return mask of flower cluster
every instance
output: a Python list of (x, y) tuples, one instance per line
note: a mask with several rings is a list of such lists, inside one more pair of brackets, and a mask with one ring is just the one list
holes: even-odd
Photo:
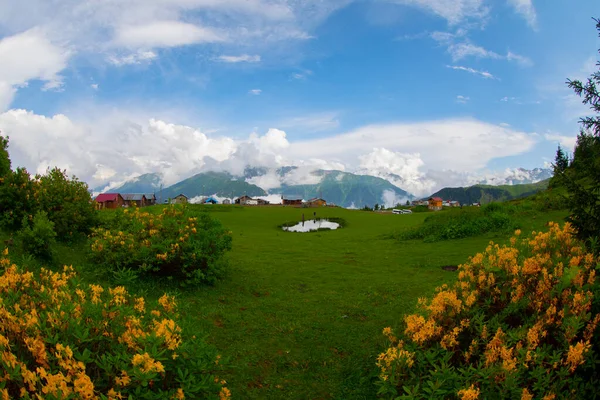
[(184, 207), (171, 206), (163, 208), (161, 212), (156, 214), (136, 208), (117, 211), (114, 218), (107, 227), (94, 229), (91, 238), (91, 257), (94, 262), (108, 269), (122, 267), (180, 277), (185, 283), (212, 283), (221, 275), (222, 257), (231, 247), (231, 235), (216, 221), (204, 214), (199, 217), (191, 215), (189, 210)]
[(211, 347), (183, 339), (182, 330), (177, 322), (177, 306), (174, 297), (164, 294), (157, 303), (147, 304), (144, 298), (131, 296), (124, 287), (107, 288), (97, 285), (81, 285), (72, 267), (66, 267), (60, 272), (42, 269), (39, 275), (25, 270), (10, 262), (7, 249), (0, 258), (0, 268), (4, 271), (0, 277), (0, 371), (0, 398), (98, 399), (147, 398), (194, 398), (211, 396), (216, 398), (227, 392), (227, 388), (210, 372), (217, 368), (219, 357)]
[(416, 387), (417, 380), (435, 382), (437, 392), (427, 392), (424, 384), (417, 398), (456, 397), (463, 399), (477, 399), (481, 395), (505, 398), (548, 397), (567, 391), (574, 397), (589, 389), (577, 373), (593, 357), (591, 341), (600, 317), (591, 313), (592, 299), (598, 261), (592, 254), (585, 254), (581, 243), (574, 238), (572, 227), (567, 223), (562, 227), (552, 222), (547, 232), (533, 232), (530, 238), (521, 238), (518, 229), (506, 247), (491, 242), (484, 252), (476, 255), (458, 269), (458, 279), (453, 286), (442, 285), (431, 300), (419, 299), (419, 313), (405, 316), (401, 341), (395, 337), (391, 328), (383, 329), (391, 345), (376, 361), (380, 371), (381, 393), (396, 396), (398, 388)]

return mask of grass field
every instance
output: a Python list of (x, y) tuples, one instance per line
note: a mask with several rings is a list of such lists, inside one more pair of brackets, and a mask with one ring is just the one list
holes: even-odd
[[(144, 279), (130, 286), (129, 290), (153, 297), (168, 291), (178, 296), (184, 327), (190, 334), (203, 335), (219, 349), (227, 365), (225, 376), (234, 398), (255, 399), (373, 399), (377, 389), (375, 385), (375, 358), (385, 345), (380, 331), (387, 326), (400, 326), (403, 314), (413, 309), (417, 298), (431, 294), (436, 286), (454, 279), (455, 273), (442, 270), (441, 266), (458, 264), (485, 247), (490, 240), (505, 241), (505, 237), (489, 234), (474, 238), (428, 243), (390, 239), (392, 233), (421, 224), (428, 214), (397, 215), (329, 208), (316, 210), (319, 217), (337, 217), (346, 220), (346, 226), (338, 231), (305, 233), (284, 232), (277, 226), (301, 218), (302, 212), (311, 217), (314, 209), (213, 206), (192, 206), (200, 212), (208, 211), (233, 233), (233, 249), (228, 257), (231, 265), (228, 275), (214, 287), (180, 290), (166, 280)], [(61, 246), (58, 258), (61, 263), (79, 265), (86, 280), (110, 284), (105, 275), (85, 263), (84, 244), (77, 246)], [(562, 221), (566, 212), (551, 212), (532, 216), (519, 222), (523, 231), (540, 230), (548, 220)]]

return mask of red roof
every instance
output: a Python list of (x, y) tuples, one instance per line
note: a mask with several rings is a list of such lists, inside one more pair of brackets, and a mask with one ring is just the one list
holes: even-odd
[(105, 193), (97, 196), (95, 200), (97, 202), (116, 201), (119, 195), (118, 193)]
[(431, 199), (431, 200), (436, 201), (443, 201), (443, 199), (439, 197), (434, 197), (432, 198)]

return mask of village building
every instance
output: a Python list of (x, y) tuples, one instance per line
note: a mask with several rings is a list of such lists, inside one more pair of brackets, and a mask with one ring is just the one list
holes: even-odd
[(268, 205), (271, 203), (268, 201), (263, 199), (257, 198), (259, 199), (256, 199), (258, 205)]
[(301, 207), (303, 202), (303, 200), (301, 196), (282, 196), (282, 204), (285, 206), (292, 206)]
[(125, 206), (130, 207), (142, 207), (146, 206), (147, 203), (146, 198), (144, 194), (123, 194), (121, 195), (124, 201)]
[(442, 210), (443, 204), (443, 199), (442, 199), (439, 197), (433, 197), (428, 200), (428, 207), (430, 210), (437, 211)]
[(224, 205), (231, 205), (231, 200), (229, 199), (224, 199), (222, 203)]
[(94, 200), (96, 209), (114, 209), (124, 206), (125, 202), (122, 196), (118, 193), (104, 193), (106, 194), (101, 194), (97, 196)]
[(157, 200), (156, 195), (152, 193), (146, 193), (144, 195), (146, 199), (146, 205), (150, 206), (151, 205), (155, 205)]
[(208, 197), (202, 201), (204, 202), (202, 203), (207, 204), (218, 204), (218, 200), (213, 197)]
[(248, 200), (252, 200), (253, 199), (249, 196), (245, 195), (240, 197), (236, 199), (235, 200), (235, 204), (244, 205), (246, 204)]
[(188, 197), (183, 194), (179, 194), (171, 200), (171, 203), (176, 204), (186, 204), (188, 201)]
[(327, 203), (324, 199), (320, 198), (313, 198), (311, 199), (310, 199), (305, 203), (307, 207), (322, 207), (327, 206)]

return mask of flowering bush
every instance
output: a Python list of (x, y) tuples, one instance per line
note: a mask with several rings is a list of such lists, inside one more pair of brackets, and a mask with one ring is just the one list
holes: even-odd
[(23, 228), (19, 231), (19, 235), (23, 248), (24, 252), (43, 259), (52, 259), (53, 247), (55, 242), (56, 234), (54, 230), (54, 225), (48, 218), (47, 213), (43, 212), (37, 212), (30, 224), (28, 218), (24, 216), (22, 224)]
[(573, 237), (573, 229), (568, 223), (562, 228), (552, 223), (548, 232), (533, 233), (530, 238), (519, 239), (520, 231), (516, 231), (510, 246), (489, 245), (484, 253), (476, 255), (459, 268), (458, 281), (452, 286), (442, 285), (431, 300), (419, 299), (419, 313), (406, 316), (403, 332), (397, 338), (390, 327), (383, 330), (389, 341), (389, 348), (378, 357), (380, 394), (391, 397), (403, 395), (415, 399), (435, 399), (458, 398), (462, 399), (493, 398), (587, 398), (600, 384), (598, 374), (588, 373), (597, 359), (591, 344), (600, 315), (590, 313), (598, 261), (592, 254), (584, 254), (582, 244)]
[(105, 288), (95, 285), (84, 286), (79, 283), (71, 267), (64, 267), (63, 273), (42, 269), (38, 277), (9, 262), (6, 249), (0, 259), (0, 266), (4, 271), (0, 278), (0, 395), (2, 399), (16, 398), (35, 399), (113, 399), (131, 398), (140, 399), (229, 398), (229, 391), (213, 373), (218, 368), (219, 358), (214, 349), (199, 341), (183, 340), (183, 333), (177, 322), (176, 299), (167, 295), (162, 296), (156, 304), (146, 304), (144, 298), (131, 296), (123, 287)]
[(98, 228), (93, 230), (91, 241), (91, 257), (96, 263), (112, 270), (120, 268), (132, 268), (181, 278), (182, 284), (191, 283), (212, 283), (223, 274), (223, 257), (225, 252), (231, 249), (231, 234), (223, 229), (220, 223), (205, 214), (199, 217), (190, 215), (185, 207), (177, 207), (173, 205), (165, 208), (157, 215), (134, 208), (117, 211), (114, 219), (107, 224), (110, 228)]

